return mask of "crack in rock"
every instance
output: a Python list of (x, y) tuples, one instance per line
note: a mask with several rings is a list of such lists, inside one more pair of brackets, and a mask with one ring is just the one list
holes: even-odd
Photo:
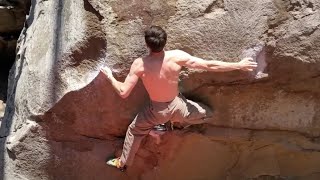
[(224, 7), (224, 1), (222, 0), (216, 0), (214, 1), (210, 4), (209, 5), (205, 10), (204, 13), (208, 14), (209, 13), (213, 12), (217, 9), (224, 9), (225, 5)]
[(89, 0), (84, 0), (84, 6), (85, 10), (86, 10), (92, 13), (98, 17), (99, 21), (101, 21), (105, 18), (100, 14), (100, 12), (95, 9), (92, 5)]

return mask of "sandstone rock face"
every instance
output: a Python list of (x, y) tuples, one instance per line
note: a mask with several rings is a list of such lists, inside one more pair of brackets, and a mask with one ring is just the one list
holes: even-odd
[[(0, 136), (0, 179), (170, 179), (296, 179), (320, 179), (320, 173), (320, 99), (320, 2), (315, 0), (214, 0), (197, 1), (193, 0), (143, 0), (139, 1), (127, 0), (61, 0), (51, 1), (33, 0), (29, 17), (18, 41), (17, 59), (10, 73), (8, 99), (4, 118), (1, 125)], [(105, 159), (121, 149), (126, 128), (138, 111), (149, 98), (140, 82), (130, 97), (124, 101), (116, 94), (98, 69), (105, 64), (112, 68), (118, 79), (124, 79), (133, 60), (147, 53), (144, 43), (143, 30), (152, 24), (163, 26), (169, 34), (167, 49), (181, 49), (205, 59), (217, 59), (230, 62), (238, 61), (244, 49), (259, 43), (265, 44), (262, 57), (268, 65), (264, 72), (269, 76), (261, 79), (255, 79), (253, 74), (242, 72), (218, 73), (184, 70), (181, 74), (180, 90), (188, 97), (210, 104), (216, 115), (204, 126), (196, 126), (183, 130), (177, 130), (161, 135), (161, 143), (157, 144), (153, 137), (146, 138), (135, 160), (133, 167), (129, 167), (127, 173), (122, 173), (105, 165)]]

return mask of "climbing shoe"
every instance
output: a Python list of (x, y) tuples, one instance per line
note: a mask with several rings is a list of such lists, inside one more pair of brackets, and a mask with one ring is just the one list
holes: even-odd
[(124, 171), (126, 170), (126, 166), (121, 167), (121, 163), (120, 158), (114, 158), (109, 160), (105, 163), (108, 165), (116, 168), (123, 172)]

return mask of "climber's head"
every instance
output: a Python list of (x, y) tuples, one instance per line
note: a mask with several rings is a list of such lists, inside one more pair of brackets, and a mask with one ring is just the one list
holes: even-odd
[(166, 33), (161, 27), (157, 26), (151, 26), (150, 28), (145, 31), (145, 40), (148, 47), (151, 51), (152, 52), (161, 52), (163, 49), (166, 43), (167, 39), (167, 35)]

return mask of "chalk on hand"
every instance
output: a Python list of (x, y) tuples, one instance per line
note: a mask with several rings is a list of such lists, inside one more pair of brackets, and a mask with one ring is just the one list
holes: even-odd
[(251, 58), (256, 62), (257, 62), (257, 58), (258, 56), (261, 52), (264, 46), (262, 44), (259, 44), (252, 46), (244, 50), (243, 51), (241, 57), (242, 58)]
[(108, 66), (104, 66), (99, 69), (109, 78), (111, 75), (112, 77), (112, 71)]
[(267, 66), (267, 64), (265, 60), (265, 51), (264, 44), (260, 43), (259, 43), (248, 48), (243, 51), (240, 58), (242, 59), (245, 58), (252, 58), (253, 60), (253, 61), (257, 62), (258, 66), (256, 70), (253, 75), (255, 79), (260, 79), (268, 77), (268, 73), (264, 73), (265, 69)]

